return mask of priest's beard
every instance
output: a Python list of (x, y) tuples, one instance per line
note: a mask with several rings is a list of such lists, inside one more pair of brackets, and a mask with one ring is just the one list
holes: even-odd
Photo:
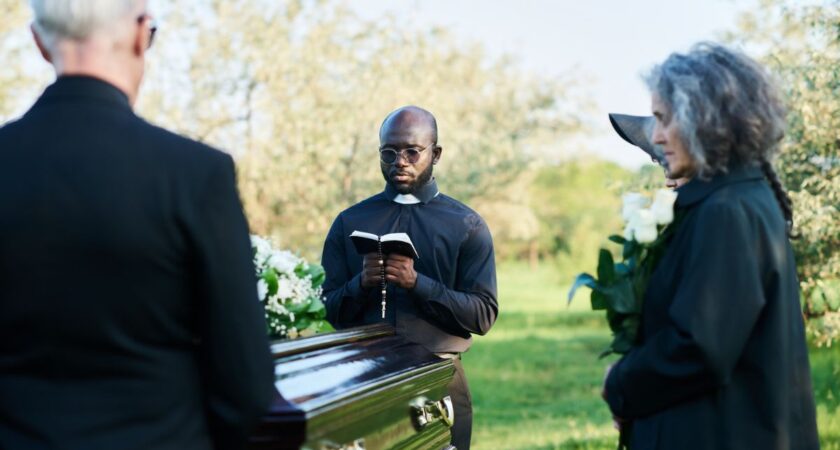
[(401, 185), (393, 182), (385, 171), (383, 171), (386, 181), (402, 195), (414, 195), (431, 180), (433, 172), (433, 164), (430, 163), (424, 171), (418, 174), (413, 183), (405, 185)]

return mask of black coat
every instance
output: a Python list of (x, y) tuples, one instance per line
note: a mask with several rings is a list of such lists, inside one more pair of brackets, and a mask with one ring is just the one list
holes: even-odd
[(786, 235), (784, 219), (771, 189), (758, 168), (738, 168), (707, 181), (694, 180), (678, 190), (677, 212), (685, 215), (652, 278), (644, 301), (641, 342), (615, 366), (607, 380), (607, 398), (614, 415), (634, 421), (633, 449), (706, 449), (819, 449), (809, 364), (793, 253)]
[(107, 83), (89, 77), (61, 77), (20, 120), (0, 128), (0, 449), (179, 449), (234, 448), (241, 445), (247, 428), (260, 416), (272, 396), (273, 376), (263, 313), (258, 302), (247, 225), (236, 190), (233, 160), (225, 154), (153, 126), (134, 115), (124, 94)]

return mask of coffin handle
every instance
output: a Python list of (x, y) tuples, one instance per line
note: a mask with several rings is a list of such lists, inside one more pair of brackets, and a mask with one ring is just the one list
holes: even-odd
[(419, 397), (413, 400), (410, 405), (412, 416), (412, 421), (416, 429), (420, 431), (428, 425), (437, 421), (441, 421), (448, 427), (452, 427), (454, 423), (454, 409), (450, 396), (445, 396), (439, 401), (430, 400), (425, 397)]

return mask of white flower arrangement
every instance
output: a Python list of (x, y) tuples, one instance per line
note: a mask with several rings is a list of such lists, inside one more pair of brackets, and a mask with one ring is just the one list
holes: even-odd
[(625, 223), (624, 236), (612, 235), (609, 240), (622, 246), (622, 260), (615, 262), (612, 252), (606, 249), (600, 249), (596, 277), (587, 273), (578, 274), (568, 295), (569, 302), (578, 288), (586, 286), (592, 289), (591, 302), (592, 310), (605, 310), (613, 338), (609, 348), (603, 352), (602, 357), (611, 353), (626, 354), (635, 342), (640, 321), (643, 297), (652, 273), (667, 248), (669, 238), (674, 232), (679, 220), (675, 215), (674, 208), (677, 192), (662, 190), (656, 192), (652, 205), (648, 197), (637, 193), (624, 194), (622, 213)]
[(626, 224), (624, 231), (624, 239), (628, 241), (634, 240), (640, 244), (649, 244), (655, 241), (659, 235), (660, 227), (670, 224), (674, 219), (674, 206), (677, 196), (676, 192), (668, 190), (658, 190), (655, 194), (653, 203), (648, 209), (649, 198), (637, 193), (631, 193), (623, 195), (623, 204), (622, 215)]
[(268, 332), (274, 338), (293, 338), (309, 335), (330, 329), (329, 324), (325, 321), (326, 311), (322, 297), (322, 285), (325, 279), (324, 269), (319, 265), (310, 263), (289, 251), (275, 249), (269, 240), (256, 235), (251, 235), (251, 242), (254, 253), (254, 264), (256, 269), (258, 297), (264, 306)]

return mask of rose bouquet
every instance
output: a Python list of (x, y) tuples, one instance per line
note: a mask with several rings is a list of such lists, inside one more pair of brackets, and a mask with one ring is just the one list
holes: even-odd
[(264, 306), (269, 335), (274, 338), (294, 338), (313, 334), (320, 331), (327, 331), (332, 329), (325, 320), (326, 311), (322, 298), (322, 285), (325, 279), (324, 269), (319, 265), (309, 263), (302, 258), (288, 251), (275, 249), (269, 240), (252, 234), (251, 239), (257, 278), (258, 297)]
[(611, 345), (600, 355), (603, 357), (613, 353), (624, 354), (628, 352), (636, 340), (641, 315), (642, 301), (651, 275), (666, 247), (668, 239), (675, 227), (674, 204), (677, 194), (669, 190), (658, 190), (652, 203), (648, 197), (637, 193), (626, 194), (623, 198), (622, 214), (625, 224), (624, 234), (610, 236), (609, 240), (622, 246), (622, 257), (620, 262), (614, 262), (613, 253), (605, 249), (600, 250), (597, 268), (597, 278), (585, 272), (577, 276), (567, 298), (570, 303), (577, 289), (583, 286), (591, 288), (591, 306), (593, 310), (604, 310), (613, 338)]

